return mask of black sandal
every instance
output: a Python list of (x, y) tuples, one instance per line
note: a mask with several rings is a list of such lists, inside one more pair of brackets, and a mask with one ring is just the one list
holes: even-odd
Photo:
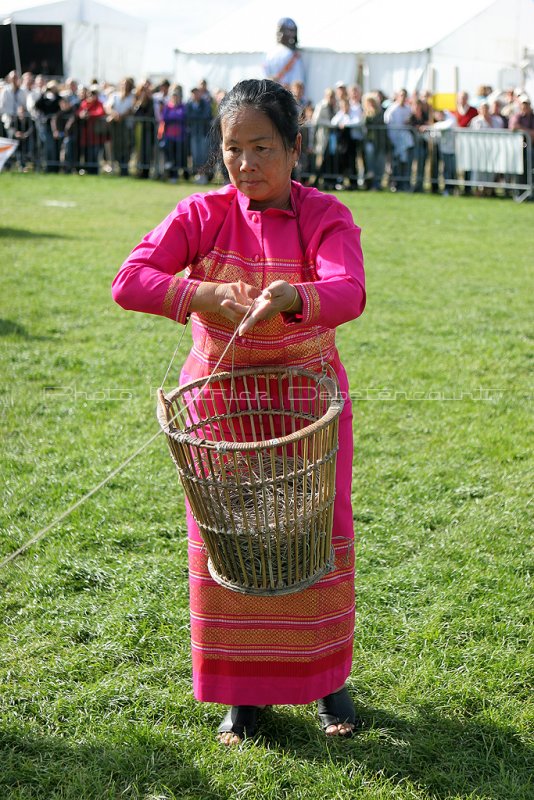
[(254, 736), (257, 731), (259, 713), (260, 709), (256, 706), (244, 705), (230, 707), (218, 728), (218, 733), (233, 733), (241, 739), (246, 737), (250, 738)]
[(344, 733), (338, 733), (337, 735), (343, 738), (350, 738), (353, 734), (356, 721), (356, 716), (354, 704), (346, 687), (344, 687), (338, 691), (318, 700), (318, 715), (321, 722), (322, 729), (326, 731), (328, 727), (345, 723), (353, 725), (353, 729)]

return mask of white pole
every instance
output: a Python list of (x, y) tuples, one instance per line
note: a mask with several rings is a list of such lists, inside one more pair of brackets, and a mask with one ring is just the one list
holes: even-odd
[(15, 63), (15, 69), (19, 76), (22, 74), (19, 46), (18, 43), (18, 39), (15, 22), (12, 19), (10, 22), (12, 41)]
[(99, 68), (99, 29), (97, 24), (94, 24), (93, 29), (94, 40), (93, 41), (93, 77), (100, 81)]

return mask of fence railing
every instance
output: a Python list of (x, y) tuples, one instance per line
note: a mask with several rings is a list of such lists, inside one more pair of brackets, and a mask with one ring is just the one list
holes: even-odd
[(346, 127), (341, 129), (326, 125), (318, 126), (307, 124), (303, 130), (303, 154), (299, 166), (299, 178), (319, 183), (323, 188), (374, 189), (389, 188), (396, 191), (428, 191), (452, 194), (461, 187), (467, 195), (474, 190), (489, 194), (498, 191), (511, 194), (519, 202), (533, 195), (533, 176), (532, 141), (526, 132), (503, 129), (476, 130), (457, 128), (441, 130), (430, 127), (424, 130), (406, 126), (379, 125), (364, 127)]
[[(171, 178), (181, 175), (188, 177), (189, 171), (201, 166), (194, 163), (195, 136), (185, 135), (180, 138), (162, 137), (157, 122), (153, 117), (132, 117), (116, 122), (109, 121), (103, 116), (72, 118), (52, 124), (52, 119), (25, 116), (13, 120), (11, 125), (4, 125), (3, 135), (17, 140), (19, 144), (11, 161), (22, 169), (44, 172), (78, 172), (96, 174), (102, 171), (142, 177), (161, 177), (165, 174)], [(201, 134), (202, 144), (205, 151), (206, 134)]]
[[(341, 128), (307, 123), (302, 128), (303, 143), (301, 158), (294, 174), (297, 179), (328, 189), (383, 189), (451, 194), (460, 191), (486, 194), (505, 193), (520, 201), (533, 196), (533, 143), (526, 132), (503, 129), (478, 130), (454, 128), (443, 130), (431, 126), (423, 130), (406, 126), (367, 125)], [(187, 178), (200, 171), (206, 156), (207, 136), (200, 130), (192, 134), (186, 130), (179, 139), (165, 136), (153, 117), (131, 117), (118, 123), (107, 121), (105, 117), (67, 120), (65, 124), (27, 116), (15, 120), (3, 132), (20, 143), (12, 161), (21, 169), (48, 172), (84, 172), (96, 174), (102, 171), (148, 178)]]

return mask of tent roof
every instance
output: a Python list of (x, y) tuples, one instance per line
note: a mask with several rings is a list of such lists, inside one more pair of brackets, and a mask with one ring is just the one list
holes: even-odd
[(144, 21), (93, 0), (62, 0), (62, 1), (20, 9), (6, 16), (18, 24), (46, 25), (47, 24), (58, 25), (72, 22), (101, 25), (106, 25), (110, 27), (133, 28), (143, 31), (147, 26)]
[(269, 52), (275, 45), (276, 22), (283, 17), (291, 17), (297, 22), (299, 46), (303, 48), (331, 49), (338, 52), (371, 53), (419, 52), (432, 47), (473, 18), (494, 4), (498, 0), (447, 0), (446, 4), (419, 0), (338, 0), (319, 14), (312, 14), (308, 0), (273, 0), (260, 10), (257, 0), (250, 0), (238, 11), (232, 10), (227, 18), (185, 42), (179, 42), (181, 51), (192, 53)]

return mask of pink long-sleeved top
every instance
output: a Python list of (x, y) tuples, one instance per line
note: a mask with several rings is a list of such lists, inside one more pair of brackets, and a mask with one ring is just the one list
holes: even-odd
[[(349, 212), (335, 197), (292, 183), (290, 210), (269, 209), (262, 212), (249, 209), (248, 199), (232, 186), (187, 198), (133, 250), (113, 282), (113, 296), (124, 308), (164, 315), (183, 323), (188, 316), (191, 301), (200, 280), (232, 282), (240, 279), (260, 289), (281, 278), (296, 286), (302, 300), (302, 313), (278, 315), (273, 320), (259, 323), (230, 348), (219, 369), (283, 363), (317, 369), (323, 357), (337, 372), (342, 393), (348, 391), (347, 377), (336, 353), (334, 327), (358, 316), (364, 308), (365, 296), (360, 233)], [(277, 597), (253, 597), (218, 586), (208, 572), (206, 549), (193, 515), (187, 510), (193, 680), (197, 700), (231, 704), (307, 703), (334, 691), (344, 683), (351, 670), (354, 627), (354, 555), (351, 542), (354, 535), (351, 496), (353, 441), (351, 405), (348, 395), (340, 417), (333, 524), (336, 569), (303, 592)], [(181, 382), (209, 374), (234, 333), (234, 325), (219, 314), (191, 314), (193, 346), (182, 371)]]
[[(126, 309), (166, 316), (183, 324), (187, 320), (192, 297), (201, 281), (230, 282), (241, 280), (261, 290), (279, 278), (295, 285), (303, 302), (300, 315), (285, 314), (258, 324), (244, 337), (238, 338), (219, 367), (285, 363), (313, 369), (323, 358), (339, 370), (334, 331), (337, 326), (359, 316), (365, 307), (364, 271), (359, 229), (354, 223), (349, 210), (334, 197), (292, 181), (290, 210), (270, 209), (259, 211), (249, 209), (249, 199), (231, 185), (214, 191), (190, 195), (135, 247), (113, 281), (112, 293), (116, 302)], [(234, 325), (219, 313), (191, 314), (193, 347), (184, 367), (183, 377), (196, 378), (210, 373), (234, 332)]]

